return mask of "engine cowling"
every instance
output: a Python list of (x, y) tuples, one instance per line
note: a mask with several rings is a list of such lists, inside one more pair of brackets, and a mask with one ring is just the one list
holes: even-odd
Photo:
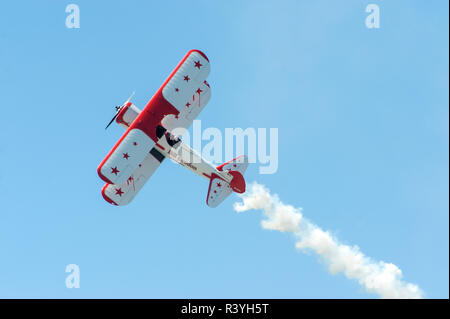
[(131, 124), (137, 117), (140, 114), (141, 110), (135, 106), (135, 105), (130, 102), (128, 102), (120, 111), (116, 119), (116, 123), (117, 123), (125, 128), (128, 128)]

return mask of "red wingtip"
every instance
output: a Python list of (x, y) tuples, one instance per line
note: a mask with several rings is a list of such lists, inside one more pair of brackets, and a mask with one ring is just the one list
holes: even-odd
[(192, 52), (196, 52), (203, 56), (209, 63), (209, 60), (205, 54), (201, 51), (196, 49), (193, 49), (189, 51), (187, 55), (188, 55)]
[(105, 191), (109, 184), (105, 184), (103, 187), (101, 192), (104, 199), (109, 203), (113, 205), (118, 206), (118, 205), (105, 194)]
[(106, 160), (106, 157), (105, 160), (98, 166), (97, 171), (99, 177), (104, 181), (109, 184), (115, 184), (107, 178), (107, 177), (102, 174), (101, 169), (103, 165)]

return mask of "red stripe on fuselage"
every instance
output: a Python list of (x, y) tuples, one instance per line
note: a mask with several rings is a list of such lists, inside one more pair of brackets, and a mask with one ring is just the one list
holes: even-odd
[(165, 148), (159, 144), (158, 143), (154, 144), (161, 149), (164, 150), (165, 150)]

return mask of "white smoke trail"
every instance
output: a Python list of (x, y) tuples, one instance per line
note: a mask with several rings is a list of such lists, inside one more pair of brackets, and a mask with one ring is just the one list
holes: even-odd
[(342, 244), (328, 232), (323, 230), (303, 217), (301, 208), (296, 208), (281, 202), (277, 195), (272, 195), (269, 190), (262, 185), (255, 182), (250, 185), (246, 193), (240, 196), (244, 202), (235, 203), (233, 207), (235, 211), (240, 212), (251, 210), (262, 210), (266, 218), (261, 222), (263, 229), (277, 230), (281, 232), (291, 232), (299, 239), (295, 246), (300, 250), (311, 250), (318, 254), (323, 261), (328, 267), (330, 273), (335, 274), (342, 272), (347, 278), (355, 279), (370, 293), (376, 293), (382, 298), (423, 298), (423, 293), (417, 285), (402, 281), (402, 271), (394, 264), (381, 261), (373, 261), (362, 253), (357, 246), (350, 246)]

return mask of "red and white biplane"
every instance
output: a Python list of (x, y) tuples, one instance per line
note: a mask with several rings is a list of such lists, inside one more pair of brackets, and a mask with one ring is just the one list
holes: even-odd
[(191, 50), (184, 57), (142, 111), (129, 101), (131, 97), (121, 106), (116, 107), (117, 112), (107, 127), (115, 120), (120, 125), (124, 127), (126, 131), (97, 168), (98, 174), (102, 180), (106, 182), (102, 190), (102, 194), (105, 200), (111, 204), (120, 206), (128, 204), (135, 196), (160, 165), (163, 160), (167, 157), (210, 181), (206, 202), (209, 207), (216, 207), (233, 191), (240, 193), (245, 192), (245, 182), (243, 175), (248, 165), (247, 156), (241, 156), (217, 167), (214, 167), (172, 133), (175, 129), (180, 128), (188, 129), (191, 124), (208, 102), (210, 98), (210, 85), (205, 81), (210, 71), (210, 63), (205, 54), (197, 50)]

